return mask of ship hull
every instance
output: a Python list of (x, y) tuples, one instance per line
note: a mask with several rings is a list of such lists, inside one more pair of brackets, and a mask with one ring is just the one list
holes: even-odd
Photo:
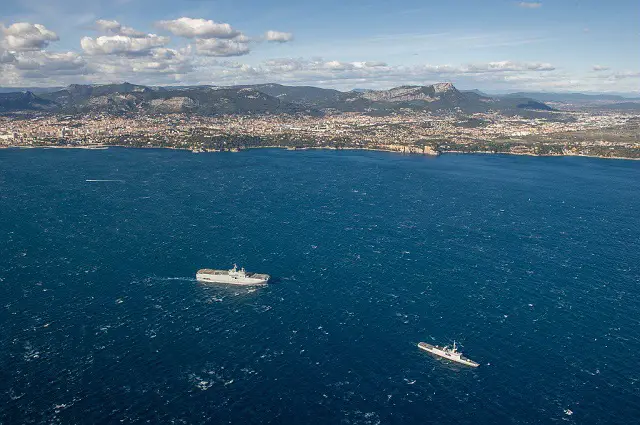
[(431, 354), (443, 359), (449, 360), (456, 363), (471, 367), (478, 367), (480, 364), (469, 359), (462, 356), (458, 357), (447, 355), (445, 351), (440, 347), (429, 344), (428, 343), (420, 342), (418, 345), (419, 348)]
[(259, 286), (266, 285), (269, 279), (269, 275), (261, 275), (255, 274), (244, 277), (238, 277), (229, 275), (228, 271), (217, 270), (213, 272), (205, 272), (199, 271), (196, 275), (196, 280), (200, 282), (209, 283), (213, 283), (248, 286)]

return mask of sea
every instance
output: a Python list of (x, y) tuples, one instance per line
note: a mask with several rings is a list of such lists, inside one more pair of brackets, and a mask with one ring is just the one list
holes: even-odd
[[(0, 149), (0, 424), (555, 424), (640, 424), (640, 162), (586, 158), (446, 154), (435, 158), (382, 152), (317, 150), (291, 151), (270, 149), (200, 154), (177, 150), (112, 148), (105, 150), (59, 149)], [(250, 288), (199, 284), (194, 278), (198, 268), (229, 268), (235, 264), (273, 277), (268, 287)], [(477, 369), (453, 364), (418, 349), (419, 341), (442, 345), (456, 341), (465, 355), (481, 364)]]

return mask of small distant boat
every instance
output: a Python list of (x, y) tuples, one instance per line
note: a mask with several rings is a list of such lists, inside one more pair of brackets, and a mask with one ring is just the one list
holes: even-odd
[(456, 344), (454, 340), (452, 347), (445, 346), (443, 347), (436, 346), (423, 342), (418, 343), (419, 348), (442, 358), (471, 367), (478, 367), (479, 363), (473, 361), (463, 356), (457, 349)]
[(246, 272), (244, 268), (238, 269), (236, 264), (233, 268), (228, 270), (204, 269), (199, 270), (196, 274), (196, 280), (203, 282), (253, 286), (266, 285), (270, 277), (270, 275)]

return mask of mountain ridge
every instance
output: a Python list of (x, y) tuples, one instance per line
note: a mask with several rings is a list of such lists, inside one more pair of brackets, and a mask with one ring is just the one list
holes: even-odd
[(460, 91), (450, 82), (422, 86), (416, 85), (395, 87), (387, 90), (341, 91), (310, 86), (288, 86), (274, 83), (252, 85), (218, 86), (153, 87), (124, 82), (117, 84), (89, 85), (73, 84), (61, 90), (36, 94), (30, 92), (0, 93), (0, 112), (45, 111), (69, 114), (82, 113), (126, 114), (131, 113), (193, 113), (203, 115), (252, 114), (302, 114), (317, 115), (330, 112), (356, 112), (378, 114), (388, 114), (408, 110), (420, 111), (466, 113), (497, 111), (512, 114), (520, 112), (553, 111), (548, 105), (530, 98), (517, 96), (503, 97), (491, 97), (468, 91)]

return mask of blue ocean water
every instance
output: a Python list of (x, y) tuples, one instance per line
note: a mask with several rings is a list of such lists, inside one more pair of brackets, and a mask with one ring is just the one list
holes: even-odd
[[(640, 162), (578, 158), (538, 158), (510, 156), (450, 155), (432, 158), (375, 152), (254, 150), (240, 153), (193, 154), (181, 151), (112, 149), (103, 150), (0, 150), (0, 423), (369, 424), (449, 423), (458, 424), (640, 423)], [(198, 267), (228, 268), (233, 262), (274, 277), (273, 285), (258, 289), (203, 286), (193, 279)], [(415, 346), (420, 340), (444, 345), (456, 339), (467, 356), (481, 363), (478, 369), (459, 367), (429, 356)]]

